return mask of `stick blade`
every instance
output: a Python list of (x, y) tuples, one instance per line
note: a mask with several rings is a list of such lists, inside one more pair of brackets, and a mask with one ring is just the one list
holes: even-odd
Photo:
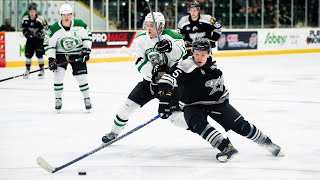
[(41, 157), (38, 157), (36, 160), (37, 163), (40, 167), (49, 172), (52, 173), (55, 171), (55, 168), (52, 166)]

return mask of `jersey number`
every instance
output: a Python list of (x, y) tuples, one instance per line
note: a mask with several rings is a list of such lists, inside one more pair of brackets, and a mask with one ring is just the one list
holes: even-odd
[(172, 74), (173, 77), (176, 78), (178, 77), (180, 73), (181, 73), (183, 72), (179, 69), (176, 69)]

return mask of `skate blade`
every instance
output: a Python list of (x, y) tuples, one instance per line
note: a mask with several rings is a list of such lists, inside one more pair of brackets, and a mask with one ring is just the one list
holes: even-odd
[(44, 76), (38, 76), (38, 79), (44, 79)]
[(280, 151), (277, 156), (278, 157), (284, 157), (284, 153), (281, 151)]
[(224, 155), (217, 157), (217, 160), (220, 162), (224, 163), (228, 161), (228, 156), (227, 155)]

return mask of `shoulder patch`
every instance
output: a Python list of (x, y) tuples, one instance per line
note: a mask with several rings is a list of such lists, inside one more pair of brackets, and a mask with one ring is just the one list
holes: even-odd
[(186, 73), (191, 73), (196, 67), (197, 69), (197, 65), (194, 62), (192, 57), (191, 56), (189, 57), (185, 60), (179, 62), (177, 66), (177, 68), (178, 68), (185, 72)]
[(87, 24), (85, 23), (80, 19), (73, 19), (74, 21), (74, 25), (72, 26), (75, 26), (82, 27), (86, 29), (87, 28)]
[(48, 32), (50, 38), (51, 37), (52, 37), (54, 33), (61, 29), (61, 27), (60, 27), (58, 22), (55, 22), (50, 28)]
[(172, 30), (166, 29), (164, 30), (163, 30), (162, 34), (165, 35), (165, 34), (173, 38), (174, 39), (183, 39), (181, 34), (178, 33)]
[(217, 20), (213, 17), (211, 17), (210, 22), (212, 24), (214, 24), (216, 21)]

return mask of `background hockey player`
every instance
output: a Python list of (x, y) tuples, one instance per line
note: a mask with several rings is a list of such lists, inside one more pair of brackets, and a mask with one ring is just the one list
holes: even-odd
[[(185, 119), (190, 129), (201, 136), (210, 133), (209, 131), (207, 117), (209, 116), (216, 121), (227, 131), (231, 130), (254, 141), (269, 151), (275, 156), (283, 156), (280, 147), (272, 142), (269, 137), (264, 134), (254, 125), (245, 120), (243, 116), (229, 103), (229, 93), (224, 84), (223, 74), (221, 70), (217, 68), (216, 63), (210, 55), (211, 51), (210, 41), (205, 38), (197, 38), (193, 43), (192, 54), (189, 58), (178, 63), (178, 65), (171, 68), (168, 74), (164, 74), (158, 83), (160, 97), (159, 112), (164, 119), (171, 114), (169, 103), (171, 99), (173, 89), (176, 82), (182, 91), (179, 91), (180, 95), (180, 105), (183, 109)], [(227, 154), (231, 155), (235, 153), (235, 151), (230, 149), (230, 147), (226, 147)], [(216, 130), (214, 128), (209, 126), (212, 132)], [(219, 159), (218, 154), (217, 159)]]
[(72, 19), (72, 15), (73, 11), (70, 4), (62, 4), (59, 10), (61, 16), (61, 20), (53, 24), (50, 28), (48, 34), (48, 39), (46, 40), (47, 48), (46, 46), (49, 62), (49, 67), (54, 73), (54, 77), (55, 105), (55, 110), (60, 110), (62, 107), (62, 100), (61, 96), (63, 91), (63, 81), (67, 65), (61, 66), (57, 65), (69, 60), (82, 59), (79, 61), (75, 62), (71, 64), (73, 70), (72, 74), (78, 82), (81, 93), (82, 92), (84, 99), (85, 107), (88, 111), (92, 107), (89, 95), (89, 88), (87, 80), (87, 68), (86, 61), (88, 61), (90, 57), (92, 41), (92, 34), (88, 29), (86, 24), (82, 20), (78, 19)]
[[(119, 111), (114, 119), (113, 126), (110, 133), (103, 136), (102, 141), (106, 143), (118, 136), (118, 135), (127, 123), (132, 114), (151, 100), (157, 97), (157, 79), (170, 67), (177, 63), (182, 58), (185, 53), (185, 46), (182, 37), (178, 34), (171, 30), (164, 30), (165, 23), (165, 19), (163, 14), (159, 12), (153, 12), (156, 24), (154, 24), (150, 13), (145, 16), (144, 24), (144, 28), (146, 31), (136, 36), (131, 46), (132, 50), (135, 55), (135, 65), (137, 69), (143, 76), (143, 80), (137, 84), (135, 88), (132, 90), (124, 104), (120, 107)], [(179, 120), (183, 121), (182, 127), (187, 128), (182, 113), (180, 117), (175, 117), (178, 113), (174, 113), (169, 119), (176, 122), (172, 122), (179, 126)], [(158, 40), (155, 29), (157, 29), (161, 39), (159, 43)]]
[(182, 35), (184, 39), (186, 44), (187, 54), (184, 58), (186, 58), (191, 55), (190, 52), (191, 52), (192, 42), (198, 37), (204, 37), (209, 39), (211, 43), (211, 47), (215, 48), (215, 42), (220, 38), (221, 34), (221, 25), (215, 18), (210, 15), (204, 14), (200, 14), (200, 6), (198, 2), (196, 1), (191, 1), (188, 9), (189, 11), (189, 15), (185, 16), (182, 17), (178, 23), (178, 27), (177, 32), (181, 34)]
[(28, 10), (29, 14), (23, 17), (21, 24), (23, 35), (27, 38), (25, 54), (26, 58), (26, 71), (24, 75), (25, 79), (29, 77), (29, 74), (32, 61), (31, 59), (33, 56), (35, 51), (36, 56), (38, 59), (39, 66), (41, 70), (39, 74), (38, 73), (39, 78), (43, 78), (44, 76), (44, 61), (43, 57), (44, 53), (44, 39), (48, 26), (46, 21), (43, 16), (38, 15), (37, 12), (37, 5), (34, 3), (30, 3), (28, 7)]

